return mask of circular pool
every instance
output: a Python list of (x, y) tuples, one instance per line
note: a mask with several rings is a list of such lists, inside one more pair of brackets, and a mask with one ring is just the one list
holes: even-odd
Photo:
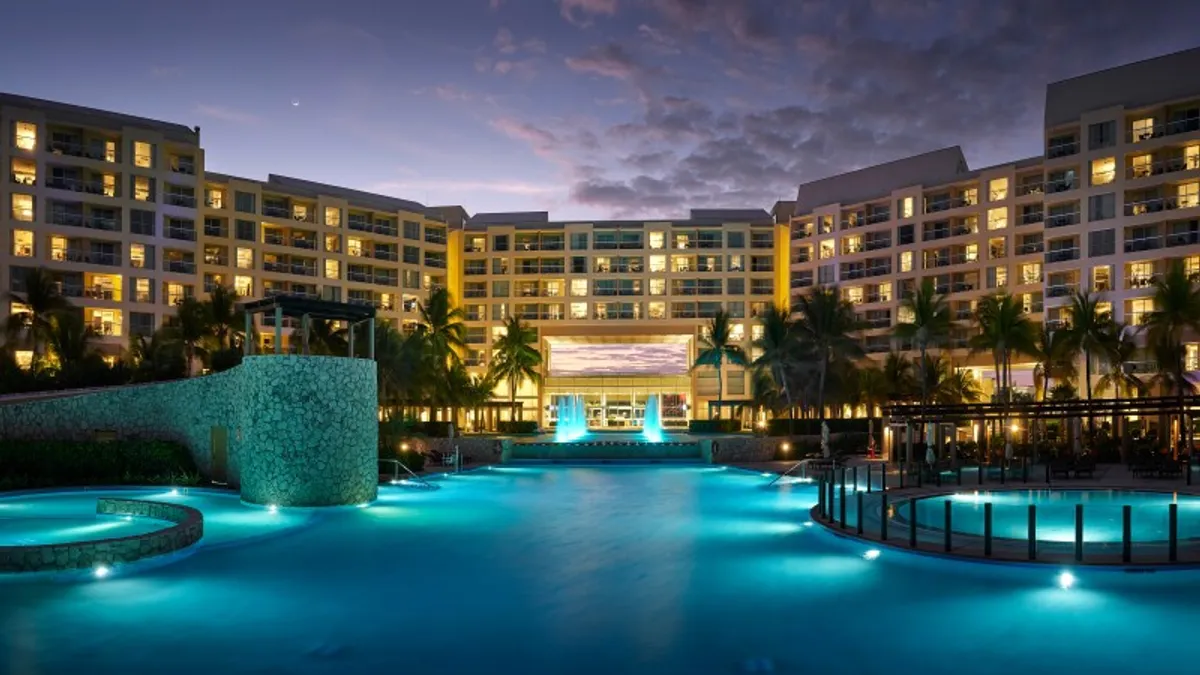
[[(1168, 538), (1170, 505), (1176, 504), (1179, 539), (1200, 538), (1200, 497), (1163, 492), (1111, 489), (1053, 490), (964, 491), (952, 494), (921, 498), (916, 501), (918, 526), (923, 529), (944, 531), (946, 501), (951, 503), (951, 531), (956, 534), (984, 536), (985, 504), (992, 504), (992, 534), (997, 539), (1027, 540), (1029, 535), (1029, 506), (1035, 506), (1036, 536), (1039, 541), (1056, 542), (1071, 542), (1075, 541), (1077, 505), (1083, 505), (1084, 541), (1088, 543), (1119, 543), (1123, 541), (1124, 507), (1130, 506), (1131, 541), (1137, 543), (1165, 542)], [(902, 503), (892, 512), (892, 519), (907, 526), (909, 514), (908, 503)]]

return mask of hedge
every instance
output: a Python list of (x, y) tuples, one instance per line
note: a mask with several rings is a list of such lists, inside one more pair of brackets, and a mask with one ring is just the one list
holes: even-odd
[(447, 438), (454, 427), (450, 421), (423, 421), (414, 423), (413, 430), (417, 433), (422, 434), (428, 437), (437, 438)]
[(690, 420), (688, 426), (689, 433), (736, 433), (741, 431), (741, 424), (740, 420), (734, 419), (713, 419), (709, 420)]
[[(768, 435), (773, 436), (806, 435), (821, 435), (821, 421), (817, 419), (799, 419), (791, 420), (784, 418), (770, 420), (768, 427)], [(870, 420), (863, 418), (835, 418), (825, 420), (831, 434), (836, 433), (868, 433), (868, 424)], [(789, 431), (789, 421), (792, 425)], [(876, 424), (876, 431), (880, 426)]]
[(20, 489), (62, 486), (143, 484), (194, 485), (202, 481), (189, 451), (179, 444), (163, 441), (30, 441), (8, 440), (0, 442), (0, 489)]
[(500, 433), (515, 434), (529, 434), (536, 433), (537, 429), (537, 421), (498, 421), (497, 428)]

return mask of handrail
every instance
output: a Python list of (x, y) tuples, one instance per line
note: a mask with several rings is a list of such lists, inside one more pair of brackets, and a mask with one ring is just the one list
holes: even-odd
[(414, 479), (420, 483), (424, 488), (432, 490), (439, 489), (439, 486), (433, 484), (422, 477), (416, 474), (407, 466), (398, 460), (394, 459), (378, 459), (378, 463), (390, 463), (394, 465), (392, 483), (399, 483), (399, 469), (402, 468)]

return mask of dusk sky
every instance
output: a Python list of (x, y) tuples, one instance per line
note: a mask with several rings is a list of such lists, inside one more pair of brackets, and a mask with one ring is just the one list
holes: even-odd
[(37, 0), (5, 6), (0, 90), (201, 126), (209, 170), (256, 178), (274, 172), (438, 204), (462, 204), (468, 211), (549, 210), (556, 219), (684, 215), (689, 207), (763, 207), (794, 196), (798, 182), (959, 143), (974, 167), (1040, 154), (1042, 102), (1046, 82), (1200, 45), (1200, 3), (1187, 0), (431, 0), (310, 0), (169, 2)]

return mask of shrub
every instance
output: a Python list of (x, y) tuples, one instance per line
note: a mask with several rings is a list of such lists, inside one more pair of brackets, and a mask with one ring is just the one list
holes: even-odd
[[(429, 437), (438, 438), (446, 438), (450, 436), (450, 432), (455, 426), (449, 421), (425, 421), (423, 422), (415, 422), (413, 429), (416, 432)], [(457, 436), (457, 429), (455, 434)]]
[(214, 351), (210, 356), (210, 370), (215, 373), (228, 370), (241, 364), (243, 355), (241, 348), (231, 348)]
[[(768, 427), (768, 435), (773, 436), (806, 435), (821, 435), (821, 421), (817, 419), (800, 419), (790, 420), (786, 418), (770, 420)], [(838, 433), (868, 433), (868, 420), (864, 418), (836, 418), (825, 420), (831, 434)]]
[(537, 429), (537, 425), (536, 421), (499, 421), (497, 425), (499, 433), (514, 434), (529, 434), (536, 433)]
[(423, 470), (426, 458), (424, 454), (414, 450), (402, 451), (397, 453), (397, 459), (405, 466), (413, 472), (419, 472)]
[(735, 433), (741, 430), (741, 424), (740, 420), (734, 419), (713, 419), (709, 420), (693, 420), (689, 421), (688, 430), (692, 433)]
[(113, 442), (81, 441), (10, 441), (0, 441), (0, 467), (4, 467), (0, 488), (11, 489), (63, 486), (135, 484), (199, 484), (201, 479), (189, 451), (177, 443), (162, 441), (117, 441)]

